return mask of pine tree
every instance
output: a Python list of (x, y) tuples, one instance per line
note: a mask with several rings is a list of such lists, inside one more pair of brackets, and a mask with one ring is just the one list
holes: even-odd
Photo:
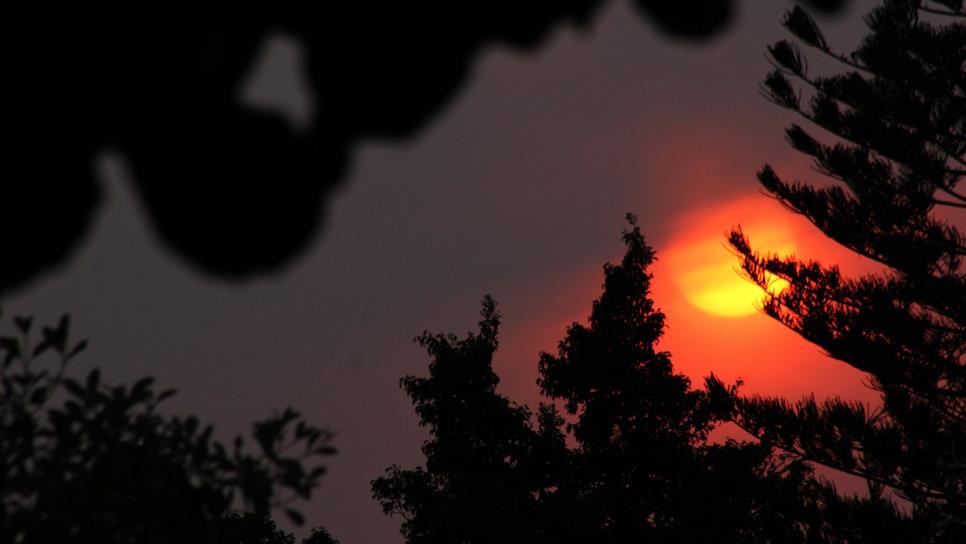
[(588, 325), (571, 324), (556, 356), (541, 354), (538, 383), (546, 396), (563, 402), (568, 413), (579, 416), (570, 428), (579, 448), (579, 467), (570, 489), (591, 526), (580, 528), (601, 542), (624, 541), (633, 536), (646, 536), (651, 528), (679, 522), (673, 505), (687, 502), (681, 480), (698, 462), (696, 445), (705, 439), (714, 421), (703, 394), (690, 388), (689, 378), (673, 372), (669, 355), (654, 348), (663, 333), (665, 317), (648, 297), (651, 276), (646, 270), (655, 257), (636, 228), (623, 234), (627, 250), (620, 265), (605, 264), (604, 293), (593, 305)]
[(912, 503), (907, 538), (966, 542), (966, 281), (963, 264), (966, 242), (958, 227), (936, 214), (938, 208), (961, 214), (966, 198), (956, 187), (966, 173), (966, 29), (961, 0), (934, 1), (887, 0), (865, 18), (871, 32), (850, 55), (835, 52), (809, 15), (798, 6), (787, 14), (783, 25), (807, 47), (844, 65), (845, 72), (825, 78), (812, 74), (797, 44), (781, 40), (767, 49), (775, 68), (763, 82), (764, 95), (825, 131), (819, 138), (795, 123), (785, 131), (793, 148), (813, 158), (815, 170), (831, 181), (819, 186), (799, 181), (787, 182), (766, 164), (757, 175), (763, 187), (787, 208), (807, 218), (826, 235), (855, 252), (888, 267), (888, 272), (848, 278), (835, 266), (759, 253), (738, 228), (729, 237), (749, 278), (764, 287), (774, 275), (789, 282), (787, 290), (766, 295), (763, 311), (837, 359), (867, 373), (883, 399), (881, 409), (839, 399), (818, 402), (811, 397), (794, 404), (774, 398), (738, 398), (733, 419), (752, 434), (797, 456), (867, 479), (872, 496), (896, 495)]
[[(616, 543), (649, 541), (666, 542), (877, 542), (903, 525), (892, 506), (876, 500), (842, 501), (830, 486), (814, 478), (808, 466), (778, 454), (768, 445), (731, 440), (717, 445), (706, 443), (709, 431), (723, 420), (722, 404), (736, 389), (720, 396), (720, 382), (711, 375), (706, 389), (692, 389), (689, 378), (674, 371), (669, 353), (656, 349), (665, 327), (665, 317), (650, 297), (650, 268), (656, 253), (647, 246), (633, 216), (627, 216), (633, 228), (622, 234), (627, 250), (620, 264), (605, 264), (603, 294), (594, 302), (587, 325), (573, 323), (555, 355), (542, 354), (539, 366), (541, 389), (546, 396), (563, 403), (567, 412), (577, 419), (567, 426), (575, 444), (572, 468), (558, 488), (580, 515), (560, 518), (573, 525), (567, 531), (587, 542)], [(847, 535), (854, 524), (865, 528), (865, 533)]]
[(831, 487), (813, 478), (808, 464), (778, 455), (769, 445), (730, 441), (715, 445), (706, 443), (708, 433), (725, 415), (734, 391), (692, 389), (689, 379), (673, 370), (669, 354), (655, 349), (666, 319), (649, 298), (653, 250), (646, 245), (633, 217), (632, 228), (623, 234), (627, 251), (620, 264), (605, 266), (604, 293), (595, 303), (587, 324), (572, 324), (556, 355), (541, 355), (539, 385), (548, 400), (562, 404), (568, 416), (558, 413), (553, 403), (542, 404), (536, 416), (495, 391), (498, 380), (490, 365), (497, 346), (498, 317), (493, 299), (485, 298), (479, 332), (461, 340), (453, 336), (424, 334), (417, 339), (432, 357), (428, 377), (406, 377), (401, 382), (431, 436), (423, 445), (426, 466), (407, 470), (395, 467), (373, 482), (373, 493), (386, 513), (404, 516), (402, 531), (408, 543), (465, 542), (595, 543), (654, 542), (881, 542), (905, 527), (892, 505), (879, 500), (842, 500)]

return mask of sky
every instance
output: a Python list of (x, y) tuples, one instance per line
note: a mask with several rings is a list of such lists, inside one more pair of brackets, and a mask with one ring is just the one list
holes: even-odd
[[(763, 47), (784, 35), (778, 21), (790, 2), (740, 2), (734, 25), (715, 40), (699, 46), (669, 40), (623, 2), (609, 2), (586, 31), (561, 26), (532, 55), (494, 46), (479, 56), (470, 82), (434, 123), (411, 140), (370, 142), (358, 153), (339, 195), (330, 201), (327, 223), (310, 250), (282, 272), (247, 283), (224, 283), (201, 275), (160, 246), (131, 191), (123, 158), (106, 150), (98, 164), (107, 197), (90, 235), (67, 265), (4, 300), (4, 314), (35, 314), (48, 322), (69, 311), (77, 337), (90, 338), (91, 350), (76, 363), (78, 374), (98, 365), (111, 383), (128, 383), (146, 374), (179, 391), (166, 407), (171, 414), (193, 413), (215, 424), (221, 437), (247, 431), (250, 422), (290, 405), (336, 433), (337, 454), (315, 498), (303, 508), (310, 525), (323, 523), (342, 542), (401, 542), (398, 519), (384, 517), (369, 493), (369, 483), (391, 464), (414, 467), (425, 435), (397, 381), (406, 374), (425, 374), (429, 359), (411, 339), (425, 330), (464, 333), (476, 325), (481, 297), (493, 294), (504, 317), (495, 368), (502, 380), (499, 391), (521, 402), (535, 402), (537, 353), (554, 349), (569, 323), (584, 320), (600, 291), (603, 262), (621, 258), (625, 213), (636, 213), (646, 240), (658, 250), (653, 296), (667, 316), (668, 331), (660, 347), (671, 352), (675, 366), (698, 382), (712, 370), (726, 380), (743, 379), (745, 392), (795, 397), (840, 395), (873, 403), (875, 397), (858, 374), (757, 312), (728, 318), (703, 311), (692, 302), (713, 267), (733, 281), (737, 263), (724, 247), (724, 233), (739, 223), (762, 248), (835, 262), (854, 274), (874, 269), (760, 193), (754, 174), (767, 160), (781, 174), (815, 182), (819, 176), (782, 141), (782, 128), (795, 118), (760, 97), (757, 85), (768, 69)], [(290, 113), (297, 124), (314, 107), (301, 89), (297, 43), (278, 35), (267, 47), (240, 99)], [(863, 34), (860, 17), (870, 3), (853, 1), (838, 20), (820, 20), (832, 46), (848, 50)]]

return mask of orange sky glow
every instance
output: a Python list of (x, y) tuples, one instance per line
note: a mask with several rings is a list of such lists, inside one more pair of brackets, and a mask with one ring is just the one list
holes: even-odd
[(654, 268), (653, 297), (667, 314), (668, 328), (661, 346), (672, 353), (676, 366), (697, 382), (712, 371), (726, 380), (743, 379), (745, 393), (780, 395), (794, 398), (809, 394), (819, 397), (840, 396), (874, 403), (878, 396), (864, 384), (864, 374), (843, 363), (825, 356), (821, 351), (760, 311), (763, 291), (738, 273), (738, 262), (725, 243), (726, 231), (739, 224), (754, 247), (760, 251), (837, 264), (849, 274), (867, 273), (875, 269), (874, 265), (828, 239), (803, 218), (792, 213), (773, 200), (760, 194), (752, 194), (681, 214), (676, 221), (676, 233), (659, 252), (659, 260)]
[[(882, 271), (882, 267), (845, 249), (823, 235), (806, 220), (783, 208), (779, 203), (757, 192), (679, 213), (667, 242), (647, 240), (656, 248), (658, 260), (652, 268), (652, 299), (666, 315), (666, 331), (658, 347), (670, 352), (675, 369), (691, 378), (693, 387), (702, 388), (704, 379), (712, 372), (727, 383), (743, 380), (743, 393), (785, 397), (791, 401), (813, 394), (817, 399), (839, 397), (879, 406), (879, 395), (869, 386), (865, 373), (823, 354), (821, 350), (760, 311), (761, 291), (738, 273), (738, 261), (725, 242), (729, 228), (740, 225), (755, 249), (838, 265), (843, 272), (853, 275)], [(541, 399), (535, 386), (537, 351), (554, 352), (570, 322), (586, 322), (592, 300), (599, 297), (603, 276), (601, 264), (586, 266), (535, 291), (526, 306), (540, 314), (526, 316), (526, 323), (505, 322), (494, 367), (501, 380), (501, 391), (515, 401), (535, 407)], [(864, 494), (865, 481), (819, 466), (819, 473), (836, 481), (842, 492)], [(748, 440), (749, 436), (729, 423), (716, 429), (709, 438), (715, 443), (729, 437)], [(611, 262), (617, 262), (623, 254), (617, 241)]]
[[(727, 382), (742, 379), (745, 394), (780, 395), (793, 400), (812, 393), (818, 398), (838, 396), (877, 405), (878, 395), (867, 386), (864, 373), (825, 355), (816, 347), (760, 312), (761, 290), (738, 273), (738, 261), (726, 245), (726, 233), (731, 227), (740, 225), (756, 249), (839, 265), (845, 273), (860, 274), (877, 270), (877, 266), (830, 241), (802, 217), (793, 214), (765, 195), (751, 194), (682, 213), (676, 218), (672, 236), (665, 242), (652, 242), (659, 258), (653, 267), (652, 295), (658, 307), (667, 314), (667, 329), (659, 347), (670, 352), (676, 369), (688, 375), (696, 387), (712, 372)], [(495, 366), (503, 381), (504, 391), (513, 398), (530, 404), (537, 400), (534, 383), (537, 351), (554, 351), (569, 322), (586, 321), (591, 301), (599, 296), (602, 279), (600, 264), (583, 268), (536, 291), (528, 308), (541, 308), (541, 315), (529, 316), (527, 324), (506, 323)], [(621, 247), (616, 243), (612, 262), (619, 260)]]

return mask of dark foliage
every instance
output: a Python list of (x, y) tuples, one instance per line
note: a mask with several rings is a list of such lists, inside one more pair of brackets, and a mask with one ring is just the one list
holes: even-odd
[(836, 267), (758, 253), (738, 228), (729, 237), (750, 279), (764, 286), (771, 275), (786, 279), (791, 287), (764, 300), (764, 311), (832, 356), (868, 374), (872, 386), (882, 394), (882, 409), (870, 410), (856, 403), (836, 399), (821, 403), (809, 398), (792, 405), (780, 399), (740, 398), (735, 405), (734, 420), (755, 435), (800, 457), (866, 478), (873, 496), (895, 494), (912, 503), (910, 529), (903, 536), (907, 541), (966, 542), (966, 277), (963, 265), (966, 242), (958, 226), (935, 213), (940, 209), (962, 214), (966, 198), (958, 187), (966, 171), (966, 19), (961, 0), (929, 3), (904, 0), (888, 0), (865, 17), (870, 33), (852, 54), (839, 54), (828, 44), (817, 24), (800, 7), (788, 12), (784, 25), (806, 46), (839, 62), (847, 71), (827, 77), (811, 74), (798, 45), (784, 40), (768, 48), (776, 69), (766, 78), (763, 90), (776, 103), (795, 112), (828, 134), (824, 140), (795, 124), (785, 134), (794, 148), (814, 158), (815, 170), (833, 182), (818, 186), (799, 181), (788, 183), (766, 164), (757, 176), (764, 188), (790, 210), (806, 217), (822, 232), (849, 249), (887, 267), (886, 273), (847, 278)]
[[(214, 439), (211, 425), (202, 425), (196, 417), (167, 417), (159, 413), (157, 406), (175, 391), (156, 392), (151, 378), (144, 378), (129, 386), (105, 385), (95, 368), (81, 382), (69, 376), (67, 365), (86, 348), (86, 341), (71, 343), (68, 317), (64, 316), (55, 327), (43, 327), (40, 342), (31, 340), (32, 318), (14, 317), (15, 336), (0, 336), (0, 541), (15, 543), (79, 542), (184, 543), (289, 543), (294, 539), (276, 528), (269, 515), (273, 507), (283, 507), (293, 523), (302, 525), (302, 513), (289, 505), (293, 500), (309, 498), (326, 470), (318, 461), (334, 453), (329, 433), (308, 424), (292, 409), (254, 424), (252, 434), (257, 453), (251, 453), (240, 436), (228, 447)], [(309, 542), (331, 542), (322, 529)]]
[(655, 349), (664, 329), (665, 317), (649, 299), (651, 275), (646, 271), (655, 258), (635, 225), (623, 234), (627, 250), (620, 265), (606, 264), (602, 297), (595, 301), (587, 325), (571, 324), (556, 356), (543, 353), (539, 365), (541, 390), (578, 419), (566, 427), (576, 445), (571, 471), (558, 486), (557, 499), (579, 514), (565, 518), (575, 522), (564, 534), (580, 535), (582, 542), (674, 541), (703, 542), (796, 541), (800, 536), (795, 523), (773, 508), (784, 497), (789, 512), (796, 511), (805, 473), (798, 467), (770, 465), (769, 449), (731, 442), (720, 446), (705, 445), (706, 436), (718, 419), (714, 405), (703, 391), (692, 389), (688, 378), (673, 371), (669, 354)]
[(485, 297), (479, 331), (462, 338), (424, 334), (418, 339), (432, 357), (427, 378), (407, 377), (401, 380), (431, 438), (424, 443), (425, 466), (407, 470), (395, 466), (373, 482), (373, 493), (386, 513), (404, 517), (402, 532), (409, 543), (583, 542), (608, 543), (645, 542), (881, 542), (905, 528), (905, 521), (888, 501), (843, 499), (828, 485), (813, 477), (807, 464), (777, 454), (770, 446), (732, 441), (715, 445), (706, 443), (707, 434), (729, 409), (735, 388), (721, 392), (723, 386), (711, 376), (709, 391), (692, 389), (686, 376), (674, 373), (668, 354), (654, 348), (664, 329), (664, 316), (649, 299), (650, 274), (646, 271), (655, 256), (635, 226), (623, 236), (628, 250), (621, 264), (605, 266), (604, 293), (595, 303), (587, 325), (572, 324), (556, 355), (541, 355), (539, 383), (548, 400), (563, 404), (567, 414), (560, 414), (552, 403), (542, 404), (535, 415), (499, 394), (491, 363), (497, 344), (499, 317), (492, 299)]
[[(87, 230), (102, 195), (92, 159), (103, 149), (114, 149), (127, 158), (140, 199), (159, 236), (169, 249), (205, 272), (228, 278), (242, 278), (279, 269), (303, 250), (322, 222), (327, 197), (342, 178), (358, 142), (373, 138), (407, 139), (429, 123), (466, 82), (481, 48), (496, 43), (525, 49), (537, 46), (552, 29), (563, 23), (587, 25), (602, 0), (544, 0), (523, 2), (330, 2), (294, 9), (235, 10), (230, 16), (210, 13), (124, 12), (86, 7), (81, 13), (18, 13), (6, 28), (12, 43), (9, 94), (5, 115), (8, 179), (0, 193), (0, 233), (8, 258), (0, 269), (0, 292), (17, 287), (63, 261)], [(240, 87), (266, 37), (276, 31), (295, 38), (304, 49), (307, 75), (316, 110), (309, 129), (291, 127), (279, 115), (246, 107), (238, 101)], [(726, 24), (732, 0), (637, 0), (636, 4), (670, 34), (694, 38), (710, 35)]]
[[(529, 466), (540, 461), (531, 458), (540, 435), (529, 426), (530, 412), (496, 393), (497, 377), (491, 370), (491, 358), (496, 348), (499, 319), (493, 299), (485, 298), (479, 332), (461, 341), (454, 336), (424, 334), (416, 339), (433, 358), (428, 378), (404, 377), (401, 384), (413, 401), (422, 424), (429, 427), (432, 438), (423, 445), (427, 465), (410, 471), (392, 466), (386, 476), (373, 481), (373, 492), (387, 514), (401, 514), (405, 520), (402, 530), (408, 542), (505, 542), (519, 535), (534, 535), (537, 512), (533, 494), (541, 487), (540, 474), (550, 467)], [(563, 448), (562, 437), (554, 437), (551, 427), (548, 447), (553, 455)]]

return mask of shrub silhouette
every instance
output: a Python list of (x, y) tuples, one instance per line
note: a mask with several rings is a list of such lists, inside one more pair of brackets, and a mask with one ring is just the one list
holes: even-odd
[[(213, 439), (213, 428), (194, 417), (166, 417), (157, 410), (160, 403), (174, 394), (174, 390), (155, 391), (153, 378), (144, 378), (127, 387), (104, 384), (96, 368), (80, 381), (71, 377), (67, 366), (86, 349), (87, 341), (71, 343), (69, 318), (65, 315), (54, 327), (43, 327), (41, 340), (35, 344), (31, 338), (33, 318), (14, 317), (15, 335), (0, 338), (0, 540), (14, 543), (78, 542), (203, 543), (291, 542), (292, 537), (278, 530), (269, 516), (273, 507), (285, 507), (286, 514), (297, 525), (303, 524), (302, 513), (289, 505), (295, 499), (308, 499), (326, 471), (320, 460), (334, 453), (329, 432), (307, 424), (300, 414), (290, 408), (253, 425), (252, 437), (257, 452), (251, 452), (239, 435), (230, 446)], [(328, 535), (321, 529), (311, 542), (327, 542)]]

